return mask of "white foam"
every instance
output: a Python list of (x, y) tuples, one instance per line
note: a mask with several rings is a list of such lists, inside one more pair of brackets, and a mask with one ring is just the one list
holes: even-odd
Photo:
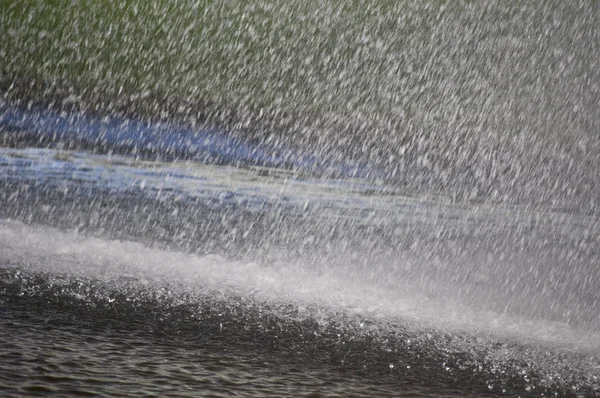
[(343, 270), (324, 267), (319, 273), (312, 267), (303, 267), (301, 263), (269, 264), (253, 261), (232, 261), (217, 255), (202, 256), (152, 248), (136, 242), (109, 240), (47, 227), (32, 227), (16, 221), (0, 221), (0, 266), (19, 266), (30, 271), (97, 279), (109, 283), (127, 277), (144, 284), (175, 284), (189, 290), (227, 291), (277, 303), (291, 303), (298, 306), (315, 305), (341, 310), (367, 317), (407, 323), (415, 327), (460, 330), (506, 337), (529, 343), (545, 343), (561, 349), (598, 353), (600, 346), (600, 334), (592, 332), (577, 330), (564, 323), (521, 318), (483, 310), (475, 310), (451, 301), (436, 300), (400, 287), (393, 290), (345, 276)]

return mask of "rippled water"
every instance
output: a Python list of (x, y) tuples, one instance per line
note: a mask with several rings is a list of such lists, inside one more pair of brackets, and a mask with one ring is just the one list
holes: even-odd
[[(598, 224), (595, 218), (499, 206), (460, 207), (442, 198), (410, 198), (389, 187), (385, 194), (372, 195), (383, 188), (361, 180), (310, 180), (287, 172), (258, 168), (242, 169), (185, 162), (163, 164), (122, 157), (43, 149), (3, 149), (0, 164), (2, 179), (0, 241), (3, 347), (3, 389), (6, 393), (95, 392), (111, 395), (130, 393), (234, 395), (449, 395), (584, 393), (597, 389), (598, 356), (596, 271), (592, 269)], [(563, 257), (574, 244), (582, 248), (576, 257)]]
[[(345, 367), (341, 358), (331, 358), (327, 352), (315, 353), (289, 352), (289, 347), (278, 348), (278, 341), (254, 336), (258, 341), (251, 342), (235, 341), (227, 329), (210, 333), (200, 322), (196, 325), (188, 324), (189, 330), (176, 329), (182, 322), (164, 325), (148, 319), (132, 320), (99, 311), (72, 308), (11, 298), (2, 302), (5, 309), (1, 317), (2, 334), (10, 338), (0, 344), (3, 380), (1, 386), (4, 395), (41, 394), (97, 395), (150, 394), (180, 396), (210, 395), (215, 396), (247, 395), (258, 396), (341, 396), (390, 395), (413, 396), (448, 395), (476, 395), (464, 385), (454, 389), (442, 382), (432, 381), (424, 385), (418, 375), (404, 374), (389, 370), (385, 364), (363, 371)], [(152, 317), (157, 309), (145, 308), (145, 317)]]

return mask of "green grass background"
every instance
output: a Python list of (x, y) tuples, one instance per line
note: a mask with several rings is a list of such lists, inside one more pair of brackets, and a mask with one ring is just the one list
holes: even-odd
[[(419, 56), (427, 42), (431, 27), (436, 21), (432, 15), (444, 2), (429, 2), (430, 10), (419, 10), (411, 2), (283, 1), (264, 2), (252, 1), (45, 1), (4, 1), (0, 7), (4, 10), (0, 18), (3, 36), (1, 72), (10, 79), (34, 79), (73, 88), (73, 92), (91, 91), (88, 96), (97, 95), (117, 101), (124, 96), (143, 99), (150, 96), (176, 100), (207, 99), (225, 106), (273, 109), (278, 108), (319, 112), (335, 111), (349, 114), (359, 109), (378, 113), (390, 110), (401, 103), (398, 98), (412, 70), (422, 69), (426, 62), (426, 54)], [(409, 63), (409, 71), (401, 67)]]

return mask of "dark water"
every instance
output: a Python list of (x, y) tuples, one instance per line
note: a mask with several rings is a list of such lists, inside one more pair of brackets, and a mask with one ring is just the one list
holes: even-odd
[[(3, 301), (2, 334), (11, 338), (1, 343), (2, 353), (3, 395), (45, 394), (92, 395), (134, 395), (147, 394), (181, 396), (223, 396), (242, 395), (265, 396), (302, 396), (429, 395), (452, 394), (452, 389), (436, 381), (424, 387), (414, 375), (397, 376), (394, 371), (386, 372), (385, 365), (366, 372), (347, 368), (341, 363), (322, 354), (320, 358), (308, 357), (307, 353), (290, 353), (278, 346), (278, 342), (257, 335), (258, 341), (244, 344), (233, 339), (230, 331), (209, 330), (200, 323), (187, 325), (190, 330), (175, 328), (186, 322), (171, 320), (172, 324), (160, 326), (146, 318), (135, 323), (130, 319), (114, 319), (114, 314), (103, 314), (85, 309), (56, 306), (11, 298)], [(157, 308), (144, 308), (145, 318), (156, 315)], [(458, 396), (469, 392), (462, 387), (454, 391)]]
[(110, 395), (154, 393), (160, 395), (388, 395), (421, 396), (592, 394), (597, 388), (598, 355), (597, 220), (591, 217), (487, 205), (463, 207), (441, 198), (411, 198), (383, 186), (356, 179), (330, 180), (303, 178), (283, 170), (205, 165), (194, 162), (165, 163), (78, 152), (29, 148), (2, 150), (1, 294), (2, 304), (2, 388), (6, 394), (87, 393)]
[[(5, 294), (3, 298), (2, 332), (9, 339), (2, 342), (3, 395), (42, 394), (114, 395), (133, 394), (230, 396), (235, 395), (274, 396), (351, 396), (380, 395), (424, 396), (437, 395), (481, 395), (484, 390), (447, 376), (440, 369), (423, 375), (421, 370), (410, 371), (411, 358), (407, 355), (401, 364), (395, 361), (402, 369), (390, 369), (386, 360), (392, 356), (378, 351), (376, 336), (369, 344), (332, 336), (334, 330), (311, 334), (319, 329), (307, 321), (300, 327), (273, 315), (259, 316), (231, 302), (226, 304), (203, 301), (204, 311), (187, 311), (181, 308), (169, 308), (161, 301), (139, 303), (134, 310), (130, 304), (118, 302), (112, 305), (98, 304), (93, 307), (70, 303), (68, 298), (17, 297)], [(234, 310), (235, 314), (209, 314), (220, 306)], [(439, 376), (423, 384), (424, 378), (433, 374)], [(362, 353), (363, 348), (374, 352)]]

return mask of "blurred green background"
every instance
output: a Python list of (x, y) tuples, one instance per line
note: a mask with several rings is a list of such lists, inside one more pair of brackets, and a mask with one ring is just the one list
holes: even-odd
[(539, 198), (543, 203), (564, 202), (572, 196), (589, 206), (596, 178), (590, 170), (598, 168), (600, 117), (600, 29), (600, 2), (594, 1), (372, 1), (250, 1), (135, 0), (69, 1), (0, 0), (0, 88), (7, 101), (31, 101), (100, 112), (135, 115), (153, 119), (177, 119), (186, 123), (214, 126), (259, 142), (275, 142), (341, 158), (378, 164), (402, 185), (464, 197), (506, 201)]

